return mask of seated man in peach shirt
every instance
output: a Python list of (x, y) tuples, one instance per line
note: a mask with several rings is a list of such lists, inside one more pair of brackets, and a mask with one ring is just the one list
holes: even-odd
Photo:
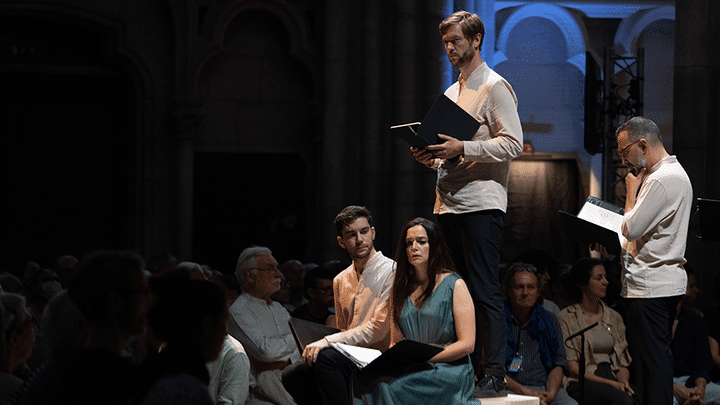
[(340, 247), (347, 251), (352, 260), (352, 264), (333, 279), (334, 298), (338, 332), (308, 345), (302, 354), (303, 360), (311, 367), (314, 379), (307, 379), (307, 368), (301, 384), (300, 370), (284, 377), (284, 385), (299, 403), (310, 396), (307, 391), (314, 389), (314, 382), (319, 387), (323, 404), (350, 404), (349, 381), (350, 375), (357, 368), (353, 362), (333, 348), (329, 347), (329, 342), (337, 342), (378, 349), (384, 352), (390, 345), (390, 308), (389, 297), (394, 278), (395, 262), (374, 249), (375, 230), (372, 224), (372, 215), (366, 208), (357, 206), (348, 206), (337, 215), (334, 222), (338, 234), (337, 241)]

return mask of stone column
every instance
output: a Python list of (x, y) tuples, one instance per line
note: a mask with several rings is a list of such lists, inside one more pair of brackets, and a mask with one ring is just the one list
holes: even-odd
[(192, 260), (193, 226), (193, 213), (194, 151), (194, 142), (198, 135), (202, 116), (200, 110), (202, 102), (195, 100), (176, 100), (171, 114), (175, 125), (175, 132), (177, 160), (176, 164), (177, 170), (177, 234), (176, 239), (177, 249), (176, 254), (179, 260)]
[[(720, 41), (720, 28), (717, 21), (720, 16), (720, 2), (713, 0), (676, 0), (675, 60), (673, 114), (673, 150), (688, 174), (693, 184), (694, 197), (720, 199)], [(705, 286), (705, 293), (701, 295), (701, 308), (707, 308), (710, 303), (709, 289), (720, 260), (720, 242), (701, 241), (692, 235), (695, 226), (691, 223), (691, 233), (689, 237), (686, 258), (696, 271), (698, 286)]]

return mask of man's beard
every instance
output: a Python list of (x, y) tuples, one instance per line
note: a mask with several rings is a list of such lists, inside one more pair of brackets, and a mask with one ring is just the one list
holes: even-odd
[(369, 256), (372, 251), (372, 245), (367, 247), (361, 251), (357, 250), (357, 249), (350, 255), (352, 260), (362, 259), (368, 256)]
[(637, 176), (642, 169), (645, 168), (646, 162), (645, 156), (639, 153), (637, 156), (637, 166), (635, 165), (630, 165), (629, 167), (629, 171), (635, 176)]
[(471, 61), (474, 56), (475, 52), (473, 48), (470, 48), (461, 54), (458, 54), (457, 59), (454, 63), (450, 58), (451, 65), (457, 67), (463, 66)]

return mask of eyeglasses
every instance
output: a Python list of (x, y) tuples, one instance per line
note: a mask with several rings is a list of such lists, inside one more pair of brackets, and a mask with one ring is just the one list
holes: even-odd
[(250, 269), (254, 269), (266, 272), (280, 272), (279, 268), (276, 266), (272, 266), (274, 267), (259, 268), (261, 267), (253, 267)]
[(626, 152), (627, 152), (630, 147), (640, 141), (642, 139), (635, 140), (637, 141), (632, 142), (625, 147), (621, 150), (618, 153), (620, 157), (624, 157)]

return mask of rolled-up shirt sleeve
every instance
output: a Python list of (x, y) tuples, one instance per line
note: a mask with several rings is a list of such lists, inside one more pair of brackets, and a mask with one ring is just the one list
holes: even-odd
[(668, 201), (666, 190), (660, 182), (650, 179), (648, 184), (643, 186), (634, 208), (624, 215), (621, 231), (624, 237), (631, 242), (639, 239), (656, 227), (663, 219), (672, 214), (673, 211)]

